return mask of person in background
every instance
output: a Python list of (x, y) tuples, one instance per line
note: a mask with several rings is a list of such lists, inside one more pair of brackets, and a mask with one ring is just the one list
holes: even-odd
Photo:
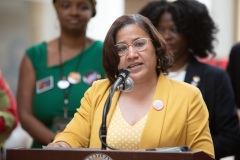
[(18, 123), (17, 108), (16, 101), (14, 95), (13, 95), (9, 86), (2, 74), (2, 72), (0, 69), (0, 142), (1, 154), (0, 159), (3, 154), (3, 150), (5, 142), (12, 132), (15, 127), (16, 127)]
[(229, 60), (226, 69), (231, 79), (231, 80), (235, 95), (235, 99), (238, 107), (238, 111), (239, 123), (240, 121), (240, 84), (238, 83), (240, 80), (240, 73), (239, 75), (240, 68), (240, 64), (238, 63), (240, 59), (240, 43), (236, 43), (231, 49), (231, 51), (229, 55)]
[(134, 150), (154, 148), (183, 146), (187, 146), (194, 150), (201, 150), (213, 158), (214, 154), (213, 146), (208, 124), (208, 115), (207, 108), (200, 92), (198, 89), (188, 84), (171, 80), (165, 77), (167, 70), (172, 64), (172, 56), (166, 47), (164, 39), (148, 19), (138, 14), (124, 15), (115, 20), (107, 34), (104, 42), (103, 55), (103, 65), (108, 79), (95, 81), (91, 88), (87, 90), (84, 97), (81, 101), (81, 105), (75, 114), (73, 119), (67, 126), (65, 130), (57, 135), (52, 143), (47, 146), (62, 147), (79, 147), (100, 148), (103, 135), (99, 135), (99, 130), (102, 120), (103, 109), (110, 89), (115, 82), (121, 69), (128, 69), (130, 72), (129, 76), (134, 82), (134, 88), (129, 92), (116, 91), (112, 98), (112, 104), (108, 114), (107, 125), (107, 135), (106, 140), (108, 148), (112, 148), (126, 150)]
[[(236, 43), (231, 49), (231, 51), (229, 55), (229, 60), (226, 69), (230, 77), (232, 84), (235, 95), (235, 100), (237, 104), (238, 110), (238, 117), (240, 123), (240, 85), (239, 83), (240, 81), (240, 62), (239, 64), (240, 56), (240, 43)], [(240, 160), (240, 142), (238, 148), (238, 149), (235, 155), (235, 160)], [(239, 126), (240, 124), (239, 122)]]
[(37, 148), (47, 144), (52, 141), (56, 134), (64, 129), (66, 124), (70, 121), (80, 103), (79, 101), (83, 96), (84, 92), (90, 87), (93, 81), (104, 77), (104, 71), (102, 65), (102, 52), (103, 42), (91, 39), (86, 36), (86, 31), (89, 20), (96, 15), (96, 0), (53, 0), (54, 5), (60, 22), (60, 37), (48, 42), (43, 42), (35, 45), (27, 49), (21, 63), (17, 95), (17, 100), (19, 108), (19, 115), (22, 126), (34, 139), (32, 147)]
[(178, 1), (170, 2), (154, 1), (149, 3), (140, 10), (140, 14), (149, 18), (154, 25), (163, 36), (166, 41), (168, 48), (174, 53), (174, 64), (169, 70), (168, 78), (189, 83), (190, 84), (199, 88), (202, 94), (209, 111), (209, 124), (214, 146), (216, 160), (226, 156), (233, 155), (239, 138), (239, 130), (236, 109), (236, 104), (234, 100), (234, 95), (229, 77), (226, 72), (218, 68), (200, 62), (198, 58), (205, 58), (215, 55), (214, 50), (213, 43), (215, 39), (215, 35), (218, 31), (216, 26), (211, 18), (205, 5), (195, 0), (176, 0)]

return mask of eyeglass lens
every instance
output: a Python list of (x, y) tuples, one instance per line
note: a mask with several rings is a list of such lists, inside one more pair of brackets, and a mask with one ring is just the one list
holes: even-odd
[(135, 40), (132, 45), (123, 44), (119, 44), (115, 45), (116, 48), (119, 55), (123, 55), (127, 53), (129, 46), (131, 46), (137, 51), (141, 51), (145, 49), (147, 45), (148, 41), (148, 38), (142, 38)]

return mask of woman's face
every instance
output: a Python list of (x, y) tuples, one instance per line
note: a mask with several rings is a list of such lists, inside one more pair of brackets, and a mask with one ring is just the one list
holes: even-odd
[(182, 34), (177, 32), (177, 28), (172, 18), (172, 16), (170, 13), (166, 12), (159, 18), (159, 22), (157, 28), (158, 30), (163, 36), (166, 41), (167, 45), (168, 48), (173, 52), (174, 56), (174, 60), (177, 61), (177, 60), (182, 58), (187, 55), (188, 51), (188, 48), (187, 43), (185, 39)]
[[(116, 35), (116, 44), (125, 44), (129, 45), (125, 55), (121, 56), (120, 57), (120, 62), (118, 66), (118, 69), (125, 68), (126, 70), (126, 68), (130, 70), (130, 77), (136, 82), (140, 81), (149, 80), (149, 77), (153, 77), (151, 78), (157, 77), (156, 68), (156, 56), (155, 49), (148, 34), (137, 25), (135, 24), (130, 24), (119, 30)], [(146, 48), (140, 51), (137, 51), (132, 45), (133, 43), (136, 47), (140, 48), (147, 41)]]
[(56, 8), (60, 23), (61, 26), (63, 30), (73, 31), (75, 30), (77, 31), (82, 30), (86, 30), (87, 26), (87, 24), (89, 21), (92, 15), (92, 11), (93, 11), (91, 3), (89, 0), (57, 0)]

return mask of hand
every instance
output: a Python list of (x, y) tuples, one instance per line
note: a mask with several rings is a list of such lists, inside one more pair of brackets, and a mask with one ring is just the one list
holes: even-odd
[(61, 142), (50, 143), (46, 146), (54, 147), (58, 147), (71, 148), (71, 146), (65, 142), (61, 141)]

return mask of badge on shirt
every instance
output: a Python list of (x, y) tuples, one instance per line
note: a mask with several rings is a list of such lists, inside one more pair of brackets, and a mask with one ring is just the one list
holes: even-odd
[(90, 85), (96, 80), (100, 79), (101, 77), (101, 76), (98, 72), (94, 71), (87, 71), (83, 77), (83, 81), (87, 84)]
[(36, 92), (39, 94), (43, 92), (47, 91), (53, 88), (53, 76), (49, 76), (49, 77), (44, 78), (37, 81), (36, 84)]

